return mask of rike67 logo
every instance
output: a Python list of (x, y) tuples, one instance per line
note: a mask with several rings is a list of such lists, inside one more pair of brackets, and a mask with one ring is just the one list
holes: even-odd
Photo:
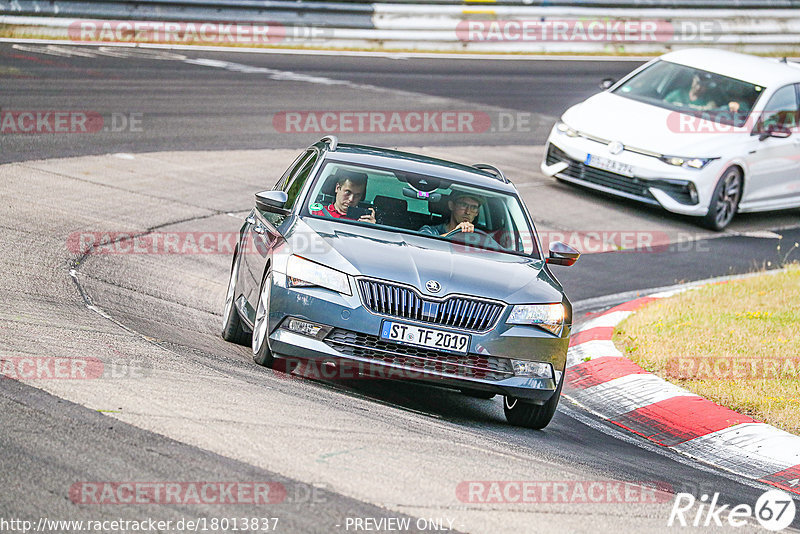
[(796, 506), (792, 497), (789, 493), (776, 489), (767, 491), (758, 498), (754, 506), (747, 504), (739, 504), (735, 506), (719, 504), (719, 493), (714, 493), (712, 497), (705, 493), (698, 499), (689, 493), (678, 493), (675, 498), (667, 525), (683, 527), (720, 527), (724, 526), (737, 527), (752, 526), (752, 517), (763, 527), (770, 531), (780, 531), (792, 524), (796, 514)]

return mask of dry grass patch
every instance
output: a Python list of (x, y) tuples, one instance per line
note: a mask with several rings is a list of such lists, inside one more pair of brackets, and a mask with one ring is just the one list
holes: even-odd
[(618, 348), (628, 357), (643, 368), (695, 393), (737, 411), (796, 434), (800, 434), (800, 266), (795, 265), (783, 272), (712, 285), (653, 302), (631, 316), (615, 329), (614, 340)]

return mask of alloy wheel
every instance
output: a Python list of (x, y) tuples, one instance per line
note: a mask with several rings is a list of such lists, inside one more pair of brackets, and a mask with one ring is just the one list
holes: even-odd
[(233, 313), (234, 297), (236, 281), (238, 279), (239, 261), (238, 257), (234, 260), (230, 276), (226, 297), (223, 316), (223, 329), (226, 327), (231, 313)]
[(269, 274), (263, 282), (257, 307), (252, 340), (252, 349), (254, 354), (258, 353), (265, 342), (268, 328), (269, 302), (269, 288), (271, 284), (271, 277)]
[(738, 204), (741, 193), (741, 187), (739, 174), (735, 169), (731, 169), (723, 178), (723, 183), (719, 189), (716, 201), (716, 213), (715, 217), (718, 227), (724, 227), (730, 222), (734, 215)]

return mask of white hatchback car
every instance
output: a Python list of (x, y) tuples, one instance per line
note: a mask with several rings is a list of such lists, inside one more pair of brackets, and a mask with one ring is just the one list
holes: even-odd
[(800, 208), (800, 64), (712, 49), (688, 49), (669, 53), (643, 65), (606, 90), (568, 109), (550, 132), (541, 169), (548, 176), (604, 192), (661, 206), (670, 212), (701, 217), (705, 225), (717, 231), (727, 227), (735, 213)]

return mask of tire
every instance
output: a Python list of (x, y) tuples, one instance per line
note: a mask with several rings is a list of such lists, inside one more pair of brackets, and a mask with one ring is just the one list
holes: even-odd
[(496, 395), (495, 393), (481, 390), (469, 389), (463, 388), (465, 389), (461, 389), (461, 393), (466, 396), (479, 399), (485, 399), (487, 400), (492, 398)]
[(235, 293), (235, 286), (238, 278), (239, 264), (238, 247), (234, 254), (226, 297), (226, 300), (223, 315), (223, 322), (221, 335), (224, 340), (242, 345), (248, 345), (251, 341), (250, 334), (244, 330), (241, 319), (235, 307), (234, 301)]
[(729, 167), (723, 174), (714, 190), (707, 214), (703, 218), (703, 225), (708, 228), (715, 231), (722, 231), (731, 221), (738, 210), (738, 206), (742, 195), (742, 172), (736, 167)]
[(271, 271), (267, 271), (261, 285), (256, 312), (251, 344), (254, 362), (265, 367), (272, 368), (275, 360), (269, 346), (269, 339), (268, 324), (270, 297), (270, 290), (272, 282), (272, 275)]
[(505, 396), (503, 405), (506, 418), (509, 424), (517, 426), (535, 429), (543, 429), (549, 424), (556, 410), (560, 398), (562, 386), (565, 378), (562, 376), (561, 382), (552, 396), (548, 401), (541, 405), (531, 404), (510, 396)]

